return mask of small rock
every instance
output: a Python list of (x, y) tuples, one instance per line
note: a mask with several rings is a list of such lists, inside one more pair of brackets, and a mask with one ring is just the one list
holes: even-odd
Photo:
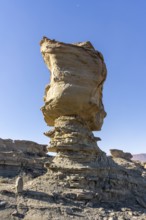
[(112, 217), (116, 214), (114, 212), (110, 212), (109, 216), (110, 215)]
[(7, 206), (6, 205), (6, 202), (4, 201), (0, 201), (0, 208), (3, 207)]
[[(125, 217), (123, 216), (117, 216), (119, 217), (115, 219), (119, 220), (125, 220)], [(130, 218), (126, 219), (128, 220)]]
[(77, 199), (80, 200), (89, 200), (93, 199), (93, 193), (89, 192), (82, 192), (77, 194)]
[(133, 216), (133, 213), (130, 211), (128, 211), (128, 215)]
[(108, 220), (115, 220), (117, 218), (113, 217), (109, 217)]
[(67, 214), (72, 215), (73, 215), (73, 210), (70, 208), (66, 208), (66, 210), (65, 210)]
[(126, 207), (122, 208), (121, 207), (121, 211), (125, 212), (126, 211), (131, 211), (131, 209), (129, 208), (124, 208)]
[(103, 217), (103, 220), (108, 220), (108, 217)]
[(99, 208), (98, 210), (99, 212), (104, 211), (104, 208)]
[(22, 193), (23, 191), (23, 179), (20, 175), (16, 180), (16, 193)]
[(10, 215), (15, 216), (19, 215), (18, 214), (18, 211), (16, 210)]
[(119, 158), (123, 158), (127, 160), (131, 160), (132, 156), (133, 157), (131, 153), (123, 152), (122, 150), (114, 149), (110, 149), (110, 154), (111, 152), (112, 157)]
[(24, 218), (24, 215), (20, 213), (16, 210), (10, 215), (12, 216), (20, 218)]
[(85, 205), (88, 207), (93, 207), (93, 203), (91, 202), (89, 202)]

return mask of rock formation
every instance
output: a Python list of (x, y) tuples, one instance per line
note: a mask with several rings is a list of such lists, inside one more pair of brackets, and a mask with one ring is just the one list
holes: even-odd
[(13, 177), (17, 175), (22, 172), (24, 172), (32, 174), (32, 176), (38, 176), (44, 173), (45, 173), (44, 163), (49, 160), (49, 158), (46, 153), (47, 153), (47, 149), (45, 145), (41, 145), (31, 141), (26, 141), (6, 139), (0, 139), (0, 176), (9, 177)]
[[(51, 140), (47, 150), (51, 152), (56, 152), (56, 156), (51, 160), (48, 159), (45, 165), (48, 172), (41, 176), (25, 183), (23, 192), (15, 198), (15, 186), (13, 190), (12, 184), (7, 185), (3, 184), (0, 188), (0, 219), (4, 220), (18, 218), (16, 219), (33, 220), (39, 219), (46, 220), (50, 219), (63, 220), (69, 220), (73, 218), (77, 220), (121, 220), (128, 219), (132, 220), (137, 219), (139, 220), (146, 219), (146, 172), (145, 165), (131, 160), (131, 155), (117, 150), (111, 150), (112, 156), (108, 156), (98, 147), (97, 142), (101, 139), (94, 136), (92, 132), (100, 130), (104, 119), (106, 115), (102, 101), (102, 95), (103, 83), (106, 77), (106, 69), (103, 57), (100, 52), (96, 51), (90, 42), (79, 43), (75, 44), (66, 44), (53, 40), (49, 40), (45, 36), (41, 42), (41, 50), (44, 60), (48, 67), (51, 73), (50, 84), (46, 86), (44, 99), (45, 104), (42, 110), (45, 120), (49, 126), (53, 126), (55, 128), (45, 133)], [(31, 154), (36, 149), (29, 148)], [(34, 166), (33, 161), (31, 165)]]
[(18, 193), (22, 193), (23, 191), (23, 178), (21, 176), (17, 176), (19, 177), (16, 179), (16, 191), (17, 195)]
[(110, 152), (112, 156), (113, 157), (118, 158), (122, 158), (127, 160), (131, 160), (133, 156), (132, 155), (132, 154), (127, 152), (123, 152), (122, 150), (115, 149), (111, 149)]
[(51, 75), (50, 84), (46, 86), (44, 99), (45, 105), (42, 109), (44, 116), (45, 120), (49, 126), (55, 126), (55, 119), (57, 119), (61, 116), (80, 116), (82, 119), (88, 126), (92, 130), (100, 130), (106, 113), (105, 113), (102, 101), (102, 91), (103, 83), (106, 77), (106, 66), (105, 66), (102, 54), (94, 49), (94, 48), (90, 42), (79, 43), (75, 44), (67, 44), (44, 38), (41, 42), (41, 51), (45, 62), (50, 71)]
[(143, 196), (143, 192), (146, 191), (146, 179), (144, 178), (145, 172), (142, 167), (136, 170), (136, 165), (130, 160), (132, 156), (130, 154), (115, 150), (111, 150), (113, 158), (107, 156), (103, 151), (99, 149), (92, 131), (96, 131), (100, 130), (104, 119), (106, 115), (102, 101), (102, 94), (103, 84), (106, 78), (106, 68), (102, 54), (94, 49), (90, 42), (86, 42), (74, 44), (66, 44), (44, 37), (41, 43), (41, 52), (45, 62), (50, 71), (50, 84), (46, 86), (44, 99), (45, 104), (42, 110), (46, 123), (55, 128), (45, 134), (51, 138), (48, 150), (58, 153), (51, 163), (46, 163), (46, 167), (48, 168), (48, 172), (52, 172), (52, 176), (59, 178), (66, 189), (66, 197), (72, 193), (77, 200), (92, 200), (92, 202), (103, 201), (113, 202), (118, 201), (131, 201), (136, 202), (136, 197), (142, 197), (146, 203), (146, 197)]
[(59, 169), (71, 169), (79, 166), (79, 164), (85, 164), (85, 166), (93, 160), (97, 154), (105, 155), (98, 147), (94, 136), (91, 130), (100, 130), (103, 122), (103, 120), (106, 115), (102, 101), (102, 93), (103, 83), (106, 77), (106, 68), (102, 54), (94, 49), (94, 48), (90, 42), (86, 42), (74, 44), (67, 44), (48, 39), (45, 37), (41, 42), (41, 50), (44, 60), (48, 67), (51, 73), (50, 84), (46, 86), (44, 100), (45, 104), (42, 110), (46, 123), (55, 128), (45, 134), (51, 138), (50, 145), (47, 150), (54, 152), (58, 152), (57, 156), (49, 167), (55, 170), (54, 166), (63, 166)]

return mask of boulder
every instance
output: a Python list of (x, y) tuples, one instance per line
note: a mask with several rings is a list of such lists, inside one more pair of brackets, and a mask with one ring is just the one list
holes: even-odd
[(110, 149), (110, 154), (111, 152), (112, 157), (117, 158), (122, 158), (127, 160), (131, 160), (133, 156), (132, 155), (131, 153), (123, 152), (122, 150), (114, 149)]

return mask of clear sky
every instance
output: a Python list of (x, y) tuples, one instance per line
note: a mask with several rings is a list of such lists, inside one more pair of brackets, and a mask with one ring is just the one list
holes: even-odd
[(91, 41), (95, 48), (103, 53), (108, 71), (108, 76), (104, 88), (104, 95), (103, 100), (107, 116), (101, 131), (94, 134), (103, 140), (99, 143), (100, 148), (106, 152), (113, 147), (134, 153), (146, 153), (146, 0), (0, 0), (0, 137), (4, 138), (32, 140), (41, 143), (47, 144), (49, 140), (42, 134), (49, 129), (44, 122), (40, 107), (43, 106), (43, 98), (45, 85), (49, 82), (49, 73), (43, 61), (40, 51), (39, 42), (43, 36), (65, 42)]

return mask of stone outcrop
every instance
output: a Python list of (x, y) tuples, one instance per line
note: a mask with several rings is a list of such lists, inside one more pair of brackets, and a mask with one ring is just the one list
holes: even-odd
[(88, 170), (86, 167), (92, 164), (91, 166), (95, 166), (96, 162), (94, 161), (98, 155), (104, 159), (106, 158), (105, 153), (102, 152), (97, 145), (96, 140), (91, 130), (100, 130), (103, 122), (103, 120), (106, 115), (102, 101), (102, 94), (103, 84), (106, 78), (106, 68), (102, 54), (94, 49), (94, 48), (90, 42), (86, 42), (73, 44), (67, 44), (48, 39), (44, 37), (40, 44), (41, 44), (41, 51), (45, 62), (51, 73), (50, 84), (46, 86), (44, 99), (45, 103), (44, 107), (42, 109), (46, 123), (55, 128), (45, 134), (51, 138), (51, 139), (48, 151), (58, 153), (52, 163), (45, 164), (52, 170), (59, 170), (65, 172), (65, 170), (71, 171), (74, 169), (81, 170), (83, 169)]
[(44, 100), (45, 104), (42, 110), (46, 123), (55, 128), (45, 134), (51, 138), (48, 151), (57, 153), (54, 159), (46, 164), (48, 171), (54, 179), (60, 179), (59, 185), (66, 188), (61, 196), (68, 198), (73, 198), (77, 200), (90, 201), (94, 203), (103, 202), (122, 202), (127, 201), (135, 203), (139, 198), (146, 205), (146, 196), (142, 193), (146, 191), (146, 181), (144, 168), (131, 161), (132, 155), (123, 151), (113, 150), (111, 152), (113, 157), (107, 157), (105, 153), (99, 148), (96, 142), (100, 138), (95, 138), (92, 131), (96, 130), (100, 130), (106, 113), (105, 113), (102, 101), (102, 93), (103, 83), (106, 77), (106, 69), (103, 57), (100, 52), (96, 51), (93, 47), (90, 42), (86, 42), (75, 44), (67, 44), (44, 38), (41, 42), (41, 51), (45, 62), (51, 73), (50, 84), (46, 87)]
[(50, 71), (51, 75), (50, 84), (46, 86), (44, 99), (45, 105), (42, 109), (44, 116), (45, 120), (49, 126), (55, 126), (55, 120), (61, 116), (68, 115), (76, 115), (81, 117), (87, 123), (91, 130), (100, 130), (103, 122), (103, 119), (106, 115), (102, 101), (102, 93), (103, 83), (106, 78), (106, 68), (102, 54), (94, 49), (94, 48), (90, 42), (86, 42), (74, 44), (67, 44), (48, 39), (49, 38), (44, 37), (40, 44), (41, 44), (41, 50), (44, 60), (48, 67)]
[(0, 176), (10, 177), (11, 176), (15, 176), (19, 173), (24, 171), (30, 173), (35, 176), (39, 175), (45, 172), (44, 163), (49, 160), (49, 156), (47, 156), (47, 150), (46, 145), (41, 145), (31, 141), (4, 139), (0, 139)]
[[(111, 150), (112, 156), (107, 156), (98, 146), (97, 142), (101, 139), (93, 136), (92, 131), (101, 129), (104, 118), (106, 114), (102, 102), (102, 93), (103, 83), (106, 77), (106, 69), (103, 57), (100, 52), (96, 51), (93, 47), (90, 42), (86, 42), (74, 44), (67, 44), (53, 40), (49, 40), (45, 36), (41, 42), (41, 50), (44, 60), (48, 67), (51, 73), (50, 84), (46, 86), (44, 99), (45, 104), (42, 109), (46, 123), (55, 128), (45, 133), (51, 139), (47, 150), (51, 152), (56, 152), (56, 156), (51, 160), (48, 159), (45, 164), (48, 172), (43, 175), (28, 182), (25, 182), (23, 192), (15, 198), (15, 189), (10, 184), (6, 187), (4, 183), (0, 189), (0, 208), (3, 209), (0, 215), (1, 219), (6, 220), (15, 217), (26, 220), (40, 219), (47, 220), (49, 219), (68, 220), (72, 218), (81, 220), (98, 219), (120, 220), (125, 219), (136, 219), (141, 220), (146, 218), (146, 170), (142, 164), (136, 161), (131, 161), (131, 155), (117, 150)], [(35, 153), (35, 148), (30, 151)]]
[(110, 149), (110, 154), (111, 152), (112, 157), (117, 158), (122, 158), (127, 160), (131, 160), (133, 156), (131, 155), (133, 154), (126, 152), (121, 151), (123, 150), (114, 149)]

